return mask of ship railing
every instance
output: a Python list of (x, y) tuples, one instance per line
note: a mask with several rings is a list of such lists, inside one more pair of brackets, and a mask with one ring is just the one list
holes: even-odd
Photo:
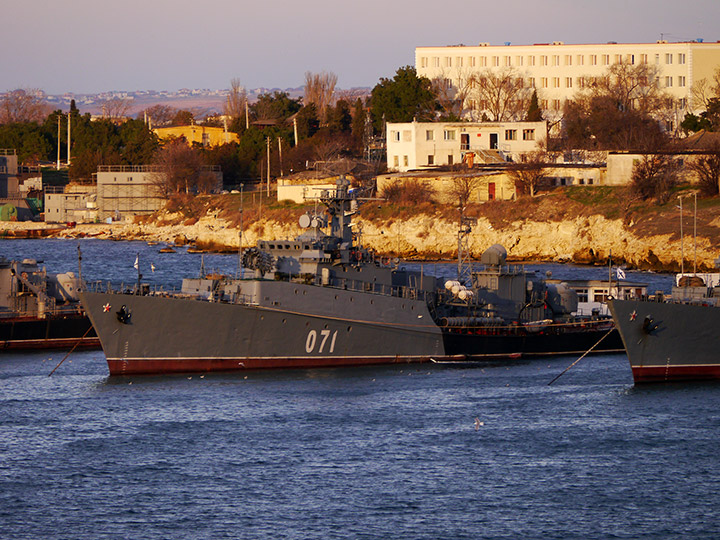
[(328, 282), (324, 282), (320, 276), (315, 279), (315, 285), (345, 290), (388, 296), (417, 300), (434, 301), (436, 294), (434, 291), (426, 291), (410, 286), (405, 286), (391, 285), (352, 279), (346, 278), (333, 278)]
[(78, 303), (58, 305), (48, 303), (43, 310), (35, 309), (5, 310), (0, 311), (0, 318), (21, 317), (40, 318), (49, 316), (53, 317), (60, 316), (64, 316), (78, 314), (82, 313), (82, 306)]
[[(118, 285), (108, 281), (98, 281), (88, 282), (83, 280), (82, 290), (95, 293), (121, 294), (138, 295), (138, 287), (136, 282), (129, 284), (122, 282)], [(156, 285), (152, 287), (146, 283), (141, 283), (140, 290), (141, 295), (163, 296), (168, 295), (178, 296), (182, 293), (177, 292), (174, 287), (167, 289), (161, 285)]]

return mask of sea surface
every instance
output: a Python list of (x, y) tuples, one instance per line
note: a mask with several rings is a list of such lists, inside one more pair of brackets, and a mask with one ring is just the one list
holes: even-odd
[[(488, 539), (719, 538), (720, 470), (720, 384), (674, 384), (635, 386), (624, 355), (587, 356), (551, 385), (547, 384), (578, 358), (573, 357), (468, 366), (426, 365), (149, 377), (109, 377), (102, 351), (73, 352), (50, 377), (67, 351), (0, 353), (0, 539)], [(84, 279), (131, 283), (138, 278), (133, 264), (138, 253), (141, 272), (165, 288), (178, 287), (182, 274), (199, 274), (200, 254), (157, 254), (158, 247), (137, 242), (16, 240), (0, 242), (0, 257), (43, 259), (49, 271), (77, 271), (77, 245), (82, 246)], [(539, 265), (538, 270), (587, 277), (607, 277), (607, 269)], [(236, 255), (205, 255), (205, 268), (231, 273), (237, 271)], [(631, 272), (627, 279), (650, 282), (659, 290), (672, 281), (669, 276)]]

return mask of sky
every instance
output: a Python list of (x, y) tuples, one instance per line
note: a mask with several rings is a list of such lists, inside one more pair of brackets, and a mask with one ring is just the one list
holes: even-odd
[(229, 89), (231, 79), (239, 79), (246, 88), (290, 88), (303, 86), (306, 72), (332, 72), (338, 76), (338, 88), (373, 87), (381, 77), (391, 78), (399, 67), (414, 64), (414, 47), (488, 43), (495, 45), (562, 41), (566, 43), (653, 42), (663, 37), (669, 41), (720, 40), (720, 0), (499, 0), (367, 0), (360, 2), (337, 0), (313, 0), (274, 2), (263, 0), (58, 0), (7, 0), (2, 8), (3, 28), (0, 34), (0, 92), (18, 88), (42, 90), (49, 94), (150, 90)]

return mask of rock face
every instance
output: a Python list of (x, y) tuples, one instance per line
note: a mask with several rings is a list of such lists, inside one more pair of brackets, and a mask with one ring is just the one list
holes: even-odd
[[(612, 261), (643, 269), (675, 271), (680, 268), (681, 253), (685, 253), (685, 268), (692, 268), (695, 254), (693, 239), (687, 236), (682, 244), (676, 235), (635, 236), (620, 220), (610, 220), (598, 214), (557, 221), (516, 221), (497, 231), (486, 218), (480, 218), (473, 227), (468, 239), (471, 251), (476, 259), (490, 245), (497, 243), (505, 246), (511, 259), (517, 261), (526, 260), (605, 264), (611, 253)], [(365, 247), (406, 258), (453, 258), (457, 255), (458, 235), (457, 222), (422, 214), (406, 220), (390, 219), (382, 221), (357, 219), (356, 230), (361, 230), (361, 242)], [(160, 242), (194, 244), (201, 248), (234, 251), (238, 249), (241, 231), (214, 214), (210, 214), (189, 225), (145, 224), (104, 224), (82, 225), (62, 231), (56, 236), (151, 240)], [(253, 246), (260, 238), (291, 239), (303, 232), (296, 223), (282, 223), (275, 221), (263, 221), (250, 224), (243, 233), (243, 246)], [(696, 254), (698, 269), (710, 270), (719, 254), (717, 239), (698, 237)]]

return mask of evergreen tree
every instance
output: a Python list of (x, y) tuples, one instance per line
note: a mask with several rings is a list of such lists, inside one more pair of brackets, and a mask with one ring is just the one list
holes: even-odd
[(380, 132), (383, 128), (383, 118), (388, 122), (410, 122), (414, 119), (421, 120), (431, 120), (436, 105), (435, 96), (431, 88), (431, 81), (425, 77), (418, 77), (415, 68), (411, 66), (406, 66), (398, 69), (393, 79), (382, 78), (378, 84), (373, 88), (371, 96), (371, 112), (375, 131)]
[(364, 148), (364, 138), (366, 119), (366, 111), (361, 98), (357, 98), (354, 108), (352, 122), (352, 132), (353, 146), (356, 152), (362, 152)]
[(351, 131), (352, 117), (349, 105), (346, 100), (338, 100), (334, 108), (328, 108), (328, 127), (333, 131), (342, 133)]
[(543, 120), (542, 112), (539, 106), (538, 98), (536, 89), (534, 90), (532, 95), (526, 115), (526, 121), (531, 122), (537, 122)]

